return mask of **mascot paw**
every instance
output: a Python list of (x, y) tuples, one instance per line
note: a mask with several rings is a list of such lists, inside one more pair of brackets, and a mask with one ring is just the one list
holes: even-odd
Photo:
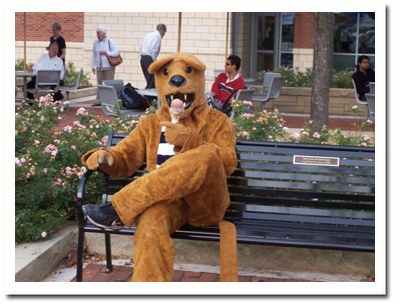
[(106, 151), (104, 150), (100, 150), (95, 152), (87, 159), (86, 163), (89, 169), (93, 170), (97, 169), (99, 165), (105, 165), (112, 166), (114, 161), (113, 157)]
[(185, 143), (188, 137), (190, 132), (189, 128), (181, 124), (175, 124), (171, 122), (162, 121), (161, 124), (162, 126), (166, 126), (165, 134), (165, 138), (168, 143), (179, 147), (182, 147)]

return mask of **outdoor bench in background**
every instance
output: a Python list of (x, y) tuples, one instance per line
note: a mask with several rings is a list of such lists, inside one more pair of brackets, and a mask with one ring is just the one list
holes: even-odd
[[(228, 180), (231, 202), (224, 219), (234, 223), (237, 228), (237, 242), (255, 244), (373, 252), (375, 248), (375, 149), (371, 147), (357, 147), (311, 144), (248, 141), (238, 140), (236, 147), (238, 159), (238, 168)], [(108, 272), (112, 272), (112, 261), (110, 239), (111, 234), (133, 235), (136, 227), (126, 228), (118, 231), (104, 230), (84, 221), (81, 208), (84, 203), (85, 185), (93, 171), (88, 170), (82, 177), (78, 189), (78, 214), (79, 224), (77, 274), (76, 281), (82, 281), (84, 234), (88, 232), (101, 233), (105, 234), (105, 248)], [(219, 241), (219, 227), (196, 228), (189, 226), (184, 226), (173, 234), (173, 238), (197, 240)], [(127, 179), (116, 179), (103, 174), (102, 203), (108, 201), (113, 194), (136, 178), (146, 173), (144, 165), (135, 175)], [(127, 135), (110, 132), (108, 140), (108, 146), (114, 145)]]

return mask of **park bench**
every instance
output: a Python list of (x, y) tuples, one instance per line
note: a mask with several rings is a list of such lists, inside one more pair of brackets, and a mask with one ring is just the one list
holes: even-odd
[[(346, 250), (374, 252), (375, 246), (375, 149), (371, 147), (358, 147), (327, 145), (248, 141), (238, 140), (236, 146), (238, 161), (238, 168), (228, 179), (231, 202), (224, 219), (233, 222), (236, 226), (238, 243)], [(82, 281), (83, 244), (85, 232), (105, 233), (105, 244), (107, 271), (112, 272), (110, 234), (120, 234), (133, 235), (136, 227), (126, 228), (119, 231), (104, 230), (84, 221), (81, 207), (84, 203), (84, 188), (89, 176), (94, 172), (89, 170), (82, 176), (78, 190), (78, 203), (79, 234), (78, 241), (77, 281)], [(173, 234), (173, 238), (197, 240), (219, 241), (219, 227), (194, 228), (190, 226), (184, 226)], [(106, 202), (110, 196), (134, 179), (146, 173), (144, 166), (130, 179), (116, 179), (103, 174), (104, 181), (102, 194), (102, 202)], [(108, 146), (114, 145), (127, 135), (110, 132)]]

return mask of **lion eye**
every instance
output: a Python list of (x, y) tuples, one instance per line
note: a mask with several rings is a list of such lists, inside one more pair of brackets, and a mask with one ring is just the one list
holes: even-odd
[(186, 70), (186, 73), (190, 74), (192, 72), (192, 68), (190, 67), (186, 67), (185, 72)]
[(166, 66), (163, 70), (163, 74), (166, 75), (170, 74), (169, 73), (169, 71), (167, 67)]

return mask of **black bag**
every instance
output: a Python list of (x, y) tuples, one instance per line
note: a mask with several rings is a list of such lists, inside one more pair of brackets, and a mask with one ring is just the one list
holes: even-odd
[(209, 93), (206, 93), (206, 96), (209, 107), (210, 106), (214, 109), (216, 109), (224, 113), (229, 117), (233, 116), (232, 115), (232, 112), (233, 110), (230, 104), (228, 104), (228, 103), (233, 96), (238, 90), (237, 89), (233, 91), (226, 100), (225, 102), (221, 102), (219, 101)]
[(133, 87), (130, 83), (127, 83), (120, 91), (120, 99), (122, 100), (123, 106), (127, 109), (145, 109), (149, 107), (149, 105), (145, 97), (140, 94), (136, 91), (138, 89)]

